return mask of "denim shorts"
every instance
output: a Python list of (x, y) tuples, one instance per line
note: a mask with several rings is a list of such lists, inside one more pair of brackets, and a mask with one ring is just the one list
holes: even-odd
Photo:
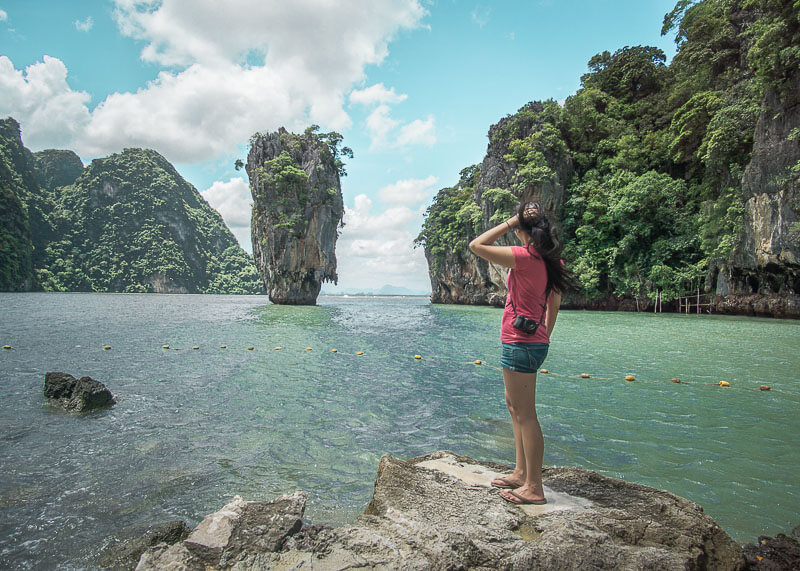
[(502, 343), (501, 366), (502, 368), (523, 373), (537, 373), (548, 354), (549, 344), (545, 343), (526, 343), (519, 342), (515, 343)]

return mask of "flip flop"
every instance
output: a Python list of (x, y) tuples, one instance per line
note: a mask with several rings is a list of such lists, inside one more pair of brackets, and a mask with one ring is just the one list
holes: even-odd
[[(513, 489), (520, 486), (513, 484), (508, 480), (501, 477), (497, 477), (492, 480), (491, 486), (496, 488), (503, 489)], [(499, 481), (503, 483), (502, 485), (498, 485), (494, 483), (495, 480)]]
[(547, 499), (533, 500), (526, 499), (517, 494), (513, 491), (507, 492), (520, 501), (515, 501), (509, 498), (504, 494), (499, 494), (507, 501), (515, 505), (543, 505), (547, 503)]

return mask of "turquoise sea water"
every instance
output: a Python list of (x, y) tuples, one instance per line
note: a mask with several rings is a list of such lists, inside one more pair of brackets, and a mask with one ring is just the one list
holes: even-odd
[[(379, 458), (385, 452), (405, 459), (445, 448), (483, 460), (512, 462), (513, 444), (499, 370), (498, 308), (431, 305), (426, 298), (321, 298), (317, 307), (274, 306), (263, 297), (69, 294), (0, 294), (0, 344), (15, 347), (0, 354), (0, 568), (90, 567), (103, 546), (145, 524), (183, 517), (192, 525), (239, 493), (248, 499), (267, 499), (302, 488), (310, 493), (306, 522), (336, 525), (352, 521), (368, 504)], [(798, 524), (800, 471), (800, 321), (726, 317), (561, 311), (545, 368), (564, 376), (540, 375), (536, 400), (546, 440), (545, 465), (576, 465), (615, 477), (668, 490), (699, 503), (739, 542), (754, 541), (758, 535), (785, 532)], [(48, 407), (40, 391), (47, 370), (90, 376), (107, 384), (119, 401), (111, 410), (79, 417)], [(609, 380), (575, 378), (583, 372)], [(771, 384), (771, 392), (757, 391), (760, 384)], [(624, 382), (625, 374), (635, 374), (636, 382)], [(733, 386), (720, 389), (723, 378)]]

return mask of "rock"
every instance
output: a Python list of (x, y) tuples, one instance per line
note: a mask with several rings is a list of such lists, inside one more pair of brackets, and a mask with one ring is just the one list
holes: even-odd
[(335, 246), (344, 211), (335, 147), (328, 144), (323, 136), (309, 129), (302, 135), (295, 135), (282, 128), (277, 132), (255, 136), (252, 140), (246, 167), (254, 200), (251, 225), (254, 260), (272, 302), (280, 304), (315, 304), (323, 281), (337, 282)]
[[(459, 186), (473, 188), (472, 199), (479, 209), (481, 221), (480, 230), (475, 229), (472, 237), (497, 224), (489, 219), (499, 210), (513, 208), (515, 204), (500, 204), (486, 192), (501, 189), (510, 191), (515, 203), (524, 200), (533, 199), (539, 202), (554, 220), (558, 219), (564, 202), (565, 190), (573, 174), (573, 165), (569, 155), (550, 148), (541, 148), (551, 174), (549, 179), (533, 184), (526, 182), (520, 175), (516, 163), (507, 159), (511, 141), (516, 138), (524, 138), (548, 128), (544, 104), (533, 102), (523, 107), (516, 116), (506, 117), (490, 128), (487, 153), (478, 169), (463, 171)], [(426, 241), (425, 250), (432, 290), (431, 299), (432, 303), (445, 303), (491, 305), (501, 307), (505, 304), (507, 269), (479, 258), (468, 251), (465, 241), (463, 248), (444, 252), (434, 251)], [(520, 245), (511, 233), (496, 242), (500, 245)], [(455, 189), (442, 189), (439, 194), (451, 192)], [(504, 213), (509, 216), (514, 213), (509, 210)]]
[(789, 536), (780, 533), (775, 537), (759, 536), (757, 544), (747, 544), (743, 546), (748, 565), (751, 569), (775, 571), (791, 571), (800, 569), (800, 526), (796, 526)]
[(42, 189), (52, 193), (59, 187), (66, 186), (74, 183), (83, 172), (84, 166), (77, 154), (70, 150), (47, 149), (33, 153), (34, 161), (34, 169), (37, 180)]
[[(671, 493), (599, 475), (579, 468), (548, 468), (543, 473), (548, 504), (541, 506), (516, 506), (504, 501), (489, 483), (494, 475), (512, 468), (445, 452), (438, 452), (405, 462), (387, 455), (380, 460), (373, 497), (364, 514), (352, 525), (337, 528), (311, 527), (299, 529), (305, 495), (296, 494), (267, 504), (238, 499), (207, 519), (181, 545), (153, 547), (143, 554), (137, 570), (222, 568), (243, 569), (340, 569), (357, 567), (389, 569), (715, 569), (736, 570), (746, 568), (742, 550), (698, 505)], [(189, 546), (192, 536), (205, 542), (204, 550)], [(253, 520), (245, 516), (249, 505), (255, 505)], [(217, 532), (209, 536), (213, 521)]]
[(82, 412), (114, 405), (116, 402), (112, 394), (102, 383), (87, 376), (76, 379), (69, 374), (58, 372), (49, 372), (45, 374), (44, 394), (52, 404), (61, 406), (69, 411)]
[(800, 318), (800, 175), (791, 169), (800, 163), (800, 144), (789, 135), (800, 128), (800, 70), (795, 69), (788, 79), (784, 90), (779, 94), (773, 87), (767, 90), (754, 134), (752, 156), (742, 178), (742, 190), (746, 202), (742, 227), (727, 265), (719, 270), (716, 280), (717, 299), (713, 310), (717, 312)]
[(147, 548), (161, 544), (171, 545), (184, 540), (188, 535), (190, 530), (183, 520), (176, 520), (152, 526), (148, 528), (140, 535), (120, 542), (108, 548), (98, 561), (98, 565), (105, 569), (133, 569), (136, 565), (142, 554)]
[(227, 568), (241, 566), (243, 562), (263, 554), (279, 551), (289, 537), (300, 530), (307, 497), (306, 492), (297, 492), (291, 495), (283, 496), (269, 502), (244, 501), (239, 495), (220, 510), (206, 517), (189, 535), (185, 540), (172, 546), (158, 545), (145, 552), (136, 567), (137, 571), (168, 568), (181, 569)]

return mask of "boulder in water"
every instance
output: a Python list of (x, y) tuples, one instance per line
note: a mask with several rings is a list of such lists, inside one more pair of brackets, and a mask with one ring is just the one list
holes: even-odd
[(106, 388), (104, 384), (87, 376), (76, 379), (71, 375), (60, 372), (49, 372), (45, 374), (44, 394), (52, 404), (60, 406), (69, 411), (81, 412), (113, 406), (116, 402), (111, 392)]

